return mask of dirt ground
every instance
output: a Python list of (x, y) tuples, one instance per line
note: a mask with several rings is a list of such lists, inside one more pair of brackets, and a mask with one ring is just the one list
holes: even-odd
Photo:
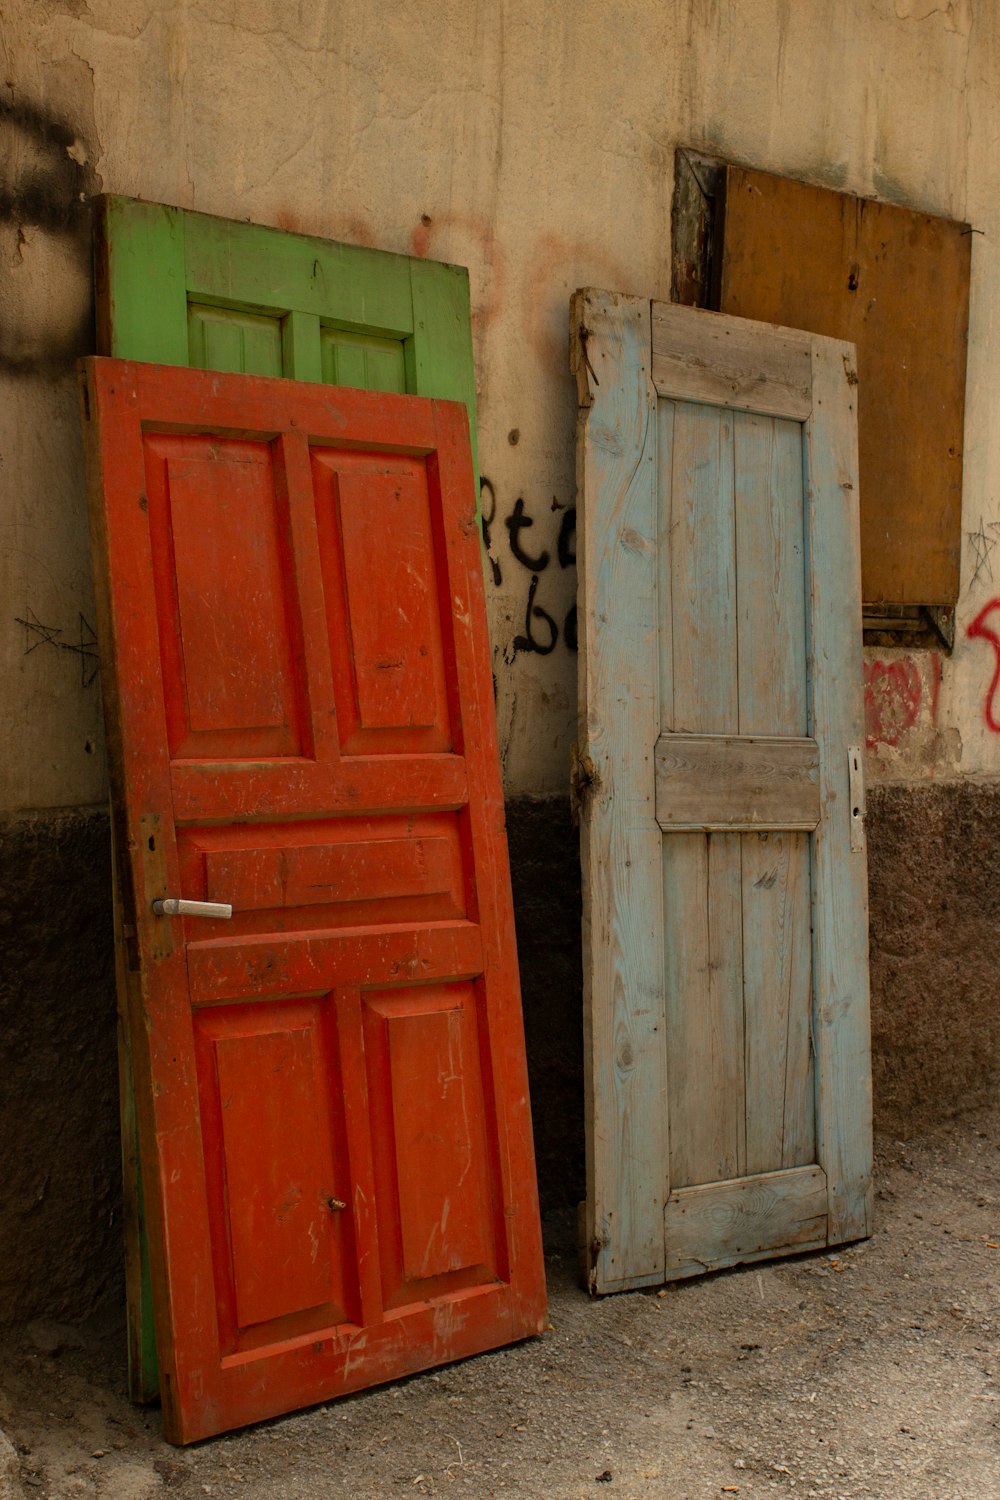
[(546, 1224), (552, 1328), (542, 1338), (181, 1451), (162, 1442), (158, 1412), (130, 1408), (124, 1393), (123, 1337), (119, 1319), (76, 1329), (38, 1323), (4, 1340), (0, 1356), (0, 1422), (15, 1448), (0, 1457), (0, 1497), (201, 1500), (304, 1500), (308, 1497), (523, 1497), (529, 1499), (705, 1500), (709, 1497), (913, 1500), (1000, 1500), (1000, 1107), (964, 1118), (907, 1144), (882, 1140), (877, 1157), (877, 1233), (866, 1243), (592, 1302), (576, 1287), (571, 1216)]

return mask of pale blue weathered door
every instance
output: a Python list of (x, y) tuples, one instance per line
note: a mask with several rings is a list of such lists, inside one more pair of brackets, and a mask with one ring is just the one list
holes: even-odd
[(700, 311), (587, 290), (573, 302), (574, 357), (580, 387), (579, 610), (581, 625), (581, 751), (591, 779), (582, 815), (588, 1162), (587, 1239), (592, 1290), (611, 1291), (866, 1235), (870, 1231), (871, 1119), (866, 870), (861, 779), (862, 678), (854, 353), (849, 344)]

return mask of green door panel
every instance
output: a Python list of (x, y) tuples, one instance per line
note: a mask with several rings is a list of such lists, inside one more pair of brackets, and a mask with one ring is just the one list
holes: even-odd
[(473, 461), (477, 466), (474, 377), (468, 275), (465, 268), (293, 234), (275, 229), (116, 196), (98, 198), (96, 260), (99, 351), (117, 357), (318, 381), (464, 401), (469, 413)]

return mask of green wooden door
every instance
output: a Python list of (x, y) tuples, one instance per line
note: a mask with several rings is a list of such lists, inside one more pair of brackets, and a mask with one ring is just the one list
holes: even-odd
[[(98, 351), (119, 358), (344, 385), (462, 401), (469, 411), (474, 472), (478, 472), (476, 453), (475, 398), (468, 277), (464, 268), (347, 245), (117, 196), (99, 198), (95, 223)], [(131, 1394), (136, 1401), (154, 1400), (159, 1389), (142, 1190), (137, 1151), (130, 1059), (124, 1049), (121, 1058), (126, 1264)], [(119, 986), (137, 981), (130, 965), (128, 894), (115, 888)], [(117, 868), (128, 869), (127, 853), (119, 846)]]
[(475, 461), (475, 392), (468, 280), (465, 268), (353, 246), (112, 195), (98, 200), (97, 235), (98, 351), (123, 358), (348, 385), (464, 401), (469, 411)]
[(851, 345), (720, 315), (597, 292), (580, 292), (572, 316), (581, 401), (579, 590), (581, 630), (580, 728), (591, 779), (582, 822), (588, 1162), (587, 1236), (592, 1290), (613, 1291), (862, 1236), (870, 1231), (872, 1150), (867, 945), (867, 888), (861, 780), (862, 677), (854, 352)]

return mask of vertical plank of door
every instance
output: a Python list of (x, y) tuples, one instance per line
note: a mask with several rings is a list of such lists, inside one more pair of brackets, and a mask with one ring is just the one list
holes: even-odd
[(592, 630), (580, 633), (580, 750), (593, 761), (594, 779), (581, 821), (588, 1201), (586, 1223), (591, 1288), (600, 1292), (661, 1281), (664, 1267), (663, 1217), (668, 1159), (660, 831), (655, 818), (653, 752), (658, 732), (656, 398), (650, 375), (650, 305), (645, 300), (589, 290), (576, 293), (570, 309), (574, 359), (581, 389), (579, 600)]
[(113, 196), (99, 199), (95, 219), (95, 278), (97, 285), (97, 351), (126, 358), (176, 365), (189, 364), (185, 263), (184, 217), (181, 211), (153, 203), (139, 203)]
[[(808, 839), (790, 832), (742, 836), (742, 895), (746, 1048), (747, 1172), (762, 1172), (814, 1161), (815, 1141), (810, 1029), (811, 983), (809, 924)], [(738, 600), (739, 733), (803, 736), (808, 728), (806, 661), (805, 561), (801, 424), (795, 421), (734, 413)]]
[(475, 410), (476, 392), (471, 332), (469, 282), (467, 268), (413, 258), (410, 262), (413, 334), (406, 344), (407, 389), (412, 393), (430, 397), (464, 401), (469, 414), (473, 472), (477, 479), (475, 502), (478, 515), (478, 454)]
[(742, 883), (746, 1030), (747, 1172), (753, 1173), (809, 1164), (815, 1160), (814, 1086), (811, 1050), (811, 959), (809, 937), (809, 835), (787, 831), (743, 835)]
[[(737, 1176), (745, 1167), (744, 1035), (740, 890), (741, 851), (739, 834), (667, 834), (663, 839), (668, 1056), (670, 1060), (670, 1189)], [(731, 734), (738, 730), (736, 550), (733, 510), (733, 413), (689, 403), (675, 403), (669, 460), (661, 460), (661, 582), (669, 588), (671, 625), (662, 649), (671, 653), (670, 668), (661, 658), (660, 677), (664, 692), (670, 678), (669, 726), (678, 731)]]
[(860, 578), (857, 435), (854, 388), (849, 379), (856, 366), (853, 346), (817, 340), (813, 347), (813, 411), (805, 429), (812, 731), (819, 744), (821, 797), (824, 817), (813, 838), (813, 946), (817, 1088), (817, 1154), (829, 1182), (829, 1242), (864, 1236), (871, 1231), (871, 1083), (866, 861), (864, 847), (852, 851), (848, 746), (863, 743)]

